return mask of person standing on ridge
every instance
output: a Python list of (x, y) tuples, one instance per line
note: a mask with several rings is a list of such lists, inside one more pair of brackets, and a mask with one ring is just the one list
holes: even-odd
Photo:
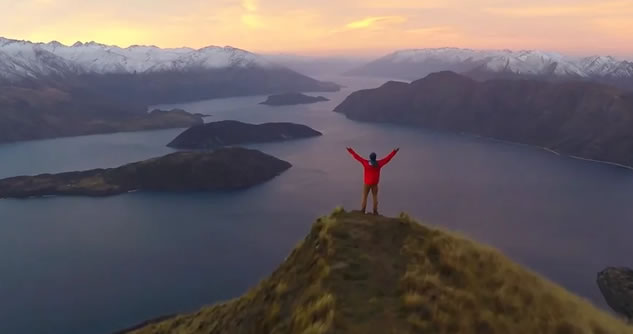
[(390, 162), (393, 157), (399, 152), (399, 148), (394, 149), (388, 156), (380, 160), (376, 160), (376, 153), (371, 153), (369, 161), (358, 155), (350, 146), (346, 149), (353, 157), (363, 165), (364, 169), (364, 185), (362, 197), (362, 207), (361, 212), (366, 213), (367, 199), (370, 191), (372, 192), (373, 204), (373, 213), (378, 216), (378, 186), (380, 179), (380, 172), (383, 167)]

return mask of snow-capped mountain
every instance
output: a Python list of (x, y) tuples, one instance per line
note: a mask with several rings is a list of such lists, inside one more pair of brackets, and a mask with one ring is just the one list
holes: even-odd
[(34, 43), (26, 41), (13, 40), (0, 37), (0, 79), (14, 81), (24, 79), (30, 79), (54, 75), (83, 74), (107, 74), (144, 73), (166, 71), (184, 71), (189, 70), (255, 66), (268, 68), (276, 66), (264, 57), (249, 52), (231, 47), (223, 47), (211, 46), (200, 49), (182, 48), (164, 49), (153, 46), (133, 46), (124, 48), (91, 42), (86, 44), (78, 42), (71, 46), (67, 46), (55, 41), (48, 43)]
[(96, 43), (77, 43), (67, 46), (55, 41), (48, 43), (36, 43), (0, 38), (0, 86), (55, 87), (82, 95), (98, 95), (104, 100), (126, 103), (153, 104), (185, 102), (204, 99), (236, 96), (283, 93), (290, 91), (335, 91), (339, 89), (338, 85), (319, 81), (279, 65), (262, 56), (236, 48), (211, 46), (199, 49), (183, 48), (162, 49), (155, 46), (132, 46), (124, 48)]
[(633, 62), (623, 61), (619, 61), (613, 57), (609, 56), (594, 56), (582, 58), (579, 62), (586, 73), (589, 75), (607, 76), (617, 78), (626, 78), (633, 77)]
[(551, 52), (532, 50), (513, 51), (509, 50), (480, 50), (453, 48), (431, 48), (423, 49), (401, 50), (383, 57), (350, 72), (355, 75), (374, 75), (398, 77), (406, 79), (416, 79), (438, 71), (449, 70), (477, 77), (522, 76), (532, 76), (552, 78), (603, 79), (629, 80), (633, 81), (633, 63), (619, 60), (608, 56), (574, 57)]
[(337, 91), (341, 87), (334, 83), (319, 81), (275, 63), (259, 55), (231, 47), (219, 47), (162, 49), (154, 46), (133, 46), (125, 48), (94, 43), (76, 43), (69, 47), (58, 42), (36, 43), (0, 38), (0, 142), (131, 130), (189, 126), (193, 116), (182, 112), (147, 114), (148, 106), (239, 96), (274, 94), (290, 92), (314, 92)]

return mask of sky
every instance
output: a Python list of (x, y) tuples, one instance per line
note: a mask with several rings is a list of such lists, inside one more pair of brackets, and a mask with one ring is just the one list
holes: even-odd
[(197, 48), (209, 45), (228, 45), (260, 53), (290, 53), (308, 55), (339, 55), (372, 56), (406, 48), (443, 47), (447, 46), (486, 49), (539, 49), (581, 55), (606, 54), (633, 59), (633, 0), (425, 0), (107, 0), (0, 0), (0, 36), (42, 42), (54, 40), (67, 44), (92, 41), (123, 46), (146, 44), (168, 47), (187, 46)]

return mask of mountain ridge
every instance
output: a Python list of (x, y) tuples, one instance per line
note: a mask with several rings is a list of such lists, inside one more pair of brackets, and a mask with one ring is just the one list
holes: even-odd
[(5, 38), (0, 40), (0, 86), (15, 86), (33, 88), (52, 87), (81, 93), (87, 91), (92, 94), (100, 94), (108, 99), (127, 103), (132, 101), (144, 104), (168, 104), (213, 98), (282, 93), (290, 90), (303, 91), (338, 91), (341, 87), (334, 83), (320, 81), (270, 61), (267, 57), (229, 46), (224, 47), (210, 46), (197, 49), (187, 48), (162, 49), (154, 46), (132, 46), (125, 48), (92, 42), (66, 46), (58, 42), (34, 43), (27, 41), (10, 40)]
[(632, 328), (557, 285), (519, 266), (495, 250), (453, 233), (417, 223), (405, 214), (392, 218), (338, 210), (330, 215), (318, 219), (306, 237), (271, 275), (241, 297), (205, 308), (193, 313), (155, 319), (119, 333), (138, 334), (176, 333), (185, 334), (199, 334), (230, 333), (235, 334), (284, 333), (319, 334), (340, 333), (362, 334), (371, 333), (513, 333), (520, 334), (633, 333)]
[[(8, 129), (8, 133), (0, 132), (0, 142), (48, 138), (73, 135), (116, 132), (126, 120), (146, 118), (148, 106), (179, 103), (218, 98), (282, 93), (289, 91), (338, 91), (341, 87), (334, 83), (320, 81), (269, 61), (264, 57), (247, 51), (231, 47), (218, 47), (163, 49), (152, 46), (133, 46), (123, 48), (96, 43), (76, 43), (72, 46), (66, 46), (58, 42), (36, 43), (0, 38), (0, 129)], [(191, 126), (194, 122), (185, 123), (177, 121), (170, 125), (166, 122), (155, 126), (161, 128)], [(110, 123), (106, 126), (101, 126), (105, 121)], [(60, 101), (59, 96), (67, 97)]]
[(535, 50), (488, 50), (457, 48), (448, 48), (439, 48), (409, 49), (395, 51), (349, 72), (353, 75), (372, 75), (393, 76), (413, 80), (435, 72), (448, 70), (467, 75), (477, 79), (521, 77), (534, 77), (561, 80), (575, 79), (580, 80), (592, 80), (617, 85), (624, 88), (633, 88), (633, 61), (619, 60), (611, 56), (603, 56), (573, 57), (554, 52)]
[(351, 94), (334, 109), (350, 118), (362, 121), (407, 124), (435, 130), (464, 133), (546, 148), (566, 155), (633, 166), (633, 136), (630, 130), (633, 126), (633, 93), (612, 86), (590, 82), (554, 82), (532, 79), (515, 80), (509, 79), (494, 79), (482, 82), (450, 71), (445, 71), (432, 74), (411, 83), (399, 82), (389, 82), (378, 88), (358, 91)]
[(280, 67), (262, 56), (237, 48), (229, 46), (222, 47), (216, 46), (208, 46), (197, 49), (184, 47), (180, 48), (160, 48), (155, 46), (135, 45), (124, 48), (114, 45), (109, 45), (93, 42), (84, 43), (78, 42), (71, 46), (65, 45), (55, 41), (47, 43), (34, 43), (29, 41), (15, 40), (0, 37), (0, 55), (5, 56), (4, 64), (0, 61), (0, 69), (4, 69), (0, 74), (0, 78), (11, 81), (15, 81), (20, 79), (41, 77), (53, 74), (63, 74), (67, 71), (74, 75), (85, 74), (112, 74), (149, 73), (170, 70), (184, 70), (196, 68), (212, 69), (231, 66), (259, 66), (271, 68)]

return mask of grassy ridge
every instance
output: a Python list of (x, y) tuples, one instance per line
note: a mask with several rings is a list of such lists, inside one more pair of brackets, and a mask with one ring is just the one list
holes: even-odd
[(289, 333), (310, 334), (343, 333), (363, 334), (370, 333), (543, 333), (562, 334), (585, 333), (633, 333), (633, 329), (620, 320), (608, 315), (556, 285), (522, 268), (494, 250), (454, 234), (418, 224), (405, 215), (398, 218), (375, 217), (337, 210), (330, 216), (319, 219), (309, 234), (274, 273), (244, 296), (226, 303), (205, 308), (194, 314), (181, 315), (134, 330), (133, 334), (160, 333), (184, 334), (195, 333)]

